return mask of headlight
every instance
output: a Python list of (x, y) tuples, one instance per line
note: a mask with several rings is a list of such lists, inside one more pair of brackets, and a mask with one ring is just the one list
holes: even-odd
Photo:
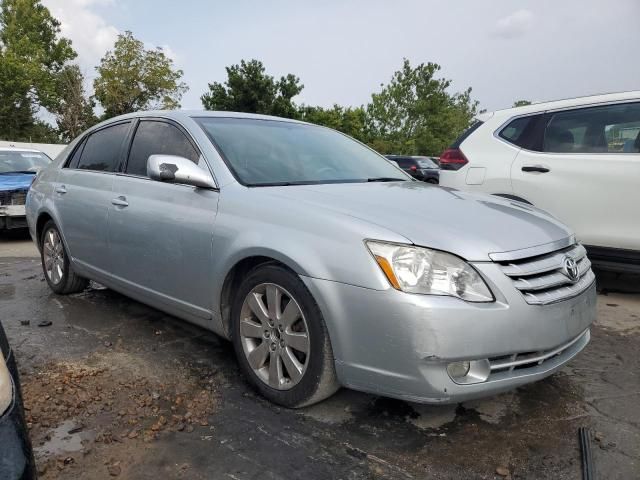
[(393, 287), (404, 292), (421, 294), (454, 296), (470, 302), (489, 302), (494, 300), (493, 295), (484, 281), (476, 271), (467, 263), (454, 255), (435, 250), (407, 245), (393, 244), (374, 241), (366, 241), (367, 246), (387, 278)]
[(1, 351), (0, 352), (0, 415), (4, 414), (7, 409), (11, 406), (13, 395), (13, 387), (11, 377), (9, 372), (5, 361)]

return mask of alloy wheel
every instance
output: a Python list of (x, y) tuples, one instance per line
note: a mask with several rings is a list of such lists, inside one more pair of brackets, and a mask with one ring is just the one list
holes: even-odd
[(54, 229), (50, 229), (44, 233), (43, 250), (45, 272), (50, 282), (56, 285), (60, 283), (64, 274), (64, 248), (59, 233)]
[(248, 362), (253, 371), (260, 380), (276, 390), (289, 390), (301, 381), (308, 365), (310, 351), (309, 330), (303, 312), (292, 295), (283, 288), (273, 283), (263, 283), (256, 286), (247, 294), (242, 305), (239, 326), (241, 343)]

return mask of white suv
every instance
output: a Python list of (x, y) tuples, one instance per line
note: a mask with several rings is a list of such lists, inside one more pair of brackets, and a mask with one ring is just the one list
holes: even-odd
[(532, 204), (551, 213), (574, 230), (580, 242), (586, 244), (591, 260), (603, 268), (640, 272), (640, 91), (586, 97), (542, 103), (478, 115), (476, 122), (441, 155), (440, 185), (457, 189), (489, 193)]

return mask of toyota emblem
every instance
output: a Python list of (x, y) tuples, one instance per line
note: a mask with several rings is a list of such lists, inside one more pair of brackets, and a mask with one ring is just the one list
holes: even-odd
[(563, 263), (563, 273), (570, 281), (574, 283), (579, 280), (579, 270), (578, 266), (576, 262), (573, 258), (569, 256), (565, 256)]

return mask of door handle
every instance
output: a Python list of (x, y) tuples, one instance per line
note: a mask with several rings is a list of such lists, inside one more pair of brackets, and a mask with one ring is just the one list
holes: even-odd
[(111, 200), (111, 203), (116, 206), (121, 207), (126, 207), (129, 205), (127, 201), (126, 202), (126, 197), (122, 196), (120, 196)]
[(63, 194), (67, 193), (67, 190), (65, 185), (61, 185), (55, 188), (56, 193)]
[(550, 169), (541, 165), (524, 165), (526, 166), (522, 166), (521, 170), (524, 172), (533, 172), (546, 173), (550, 172)]

